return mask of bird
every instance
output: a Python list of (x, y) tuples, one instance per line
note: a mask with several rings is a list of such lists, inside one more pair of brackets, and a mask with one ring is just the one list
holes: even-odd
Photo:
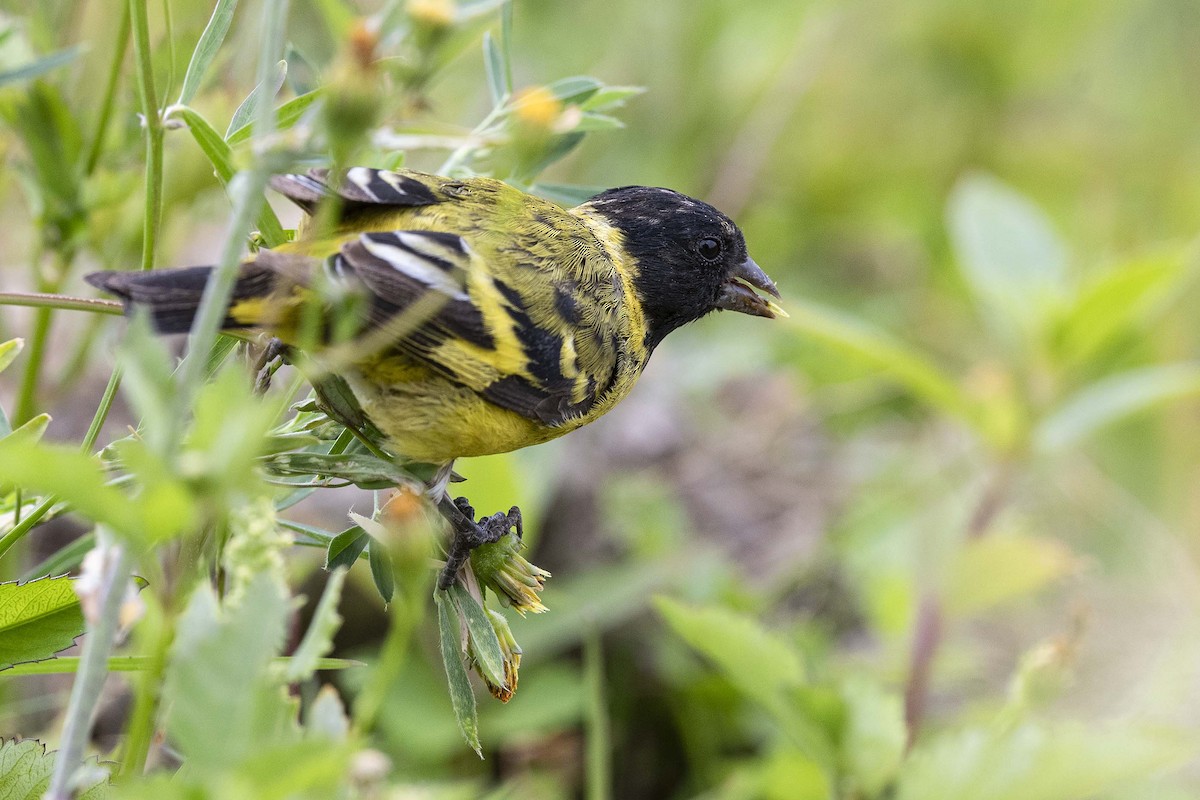
[[(520, 526), (519, 508), (476, 520), (466, 498), (450, 499), (447, 487), (455, 459), (506, 452), (549, 441), (601, 417), (629, 394), (657, 346), (674, 330), (720, 309), (768, 318), (786, 315), (769, 297), (781, 297), (776, 285), (749, 255), (743, 233), (732, 220), (705, 202), (663, 187), (629, 186), (608, 189), (570, 210), (493, 178), (443, 176), (413, 171), (355, 167), (335, 173), (322, 169), (273, 176), (268, 185), (308, 214), (294, 241), (257, 252), (240, 264), (223, 324), (225, 330), (265, 331), (288, 348), (340, 355), (328, 362), (350, 389), (363, 413), (397, 456), (438, 467), (428, 493), (454, 530), (438, 586), (449, 587), (474, 548)], [(189, 331), (214, 266), (198, 266), (141, 272), (103, 271), (84, 276), (89, 283), (123, 300), (128, 315), (144, 307), (159, 334)]]

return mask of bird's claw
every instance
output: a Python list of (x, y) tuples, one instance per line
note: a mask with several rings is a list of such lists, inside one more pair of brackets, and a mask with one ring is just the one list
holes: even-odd
[[(518, 538), (523, 538), (523, 519), (519, 508), (513, 505), (507, 513), (500, 512), (474, 520), (474, 509), (465, 497), (459, 497), (447, 503), (443, 501), (439, 506), (452, 525), (453, 532), (445, 565), (439, 576), (438, 588), (444, 590), (449, 588), (454, 582), (458, 573), (468, 560), (472, 550), (482, 545), (496, 542), (509, 532), (514, 530)], [(453, 513), (445, 513), (451, 509)]]

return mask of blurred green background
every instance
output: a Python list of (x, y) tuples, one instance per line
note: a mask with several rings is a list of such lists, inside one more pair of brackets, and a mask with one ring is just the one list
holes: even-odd
[[(1200, 506), (1200, 333), (1194, 245), (1200, 198), (1200, 5), (1182, 0), (822, 1), (515, 0), (512, 52), (515, 86), (535, 86), (575, 73), (647, 89), (619, 113), (626, 130), (595, 133), (544, 177), (563, 184), (669, 186), (710, 201), (741, 223), (753, 256), (780, 285), (789, 321), (711, 316), (663, 344), (631, 399), (593, 426), (534, 450), (460, 464), (474, 506), (488, 512), (518, 502), (528, 513), (532, 560), (555, 574), (543, 597), (551, 613), (512, 621), (525, 653), (519, 694), (508, 706), (482, 700), (483, 763), (461, 744), (429, 634), (388, 698), (374, 745), (392, 761), (394, 778), (468, 796), (571, 798), (586, 792), (588, 743), (603, 742), (616, 798), (1182, 798), (1200, 795), (1200, 576), (1196, 569)], [(84, 253), (59, 286), (80, 295), (84, 269), (136, 264), (140, 247), (140, 151), (131, 85), (123, 85), (86, 232), (72, 231)], [(212, 262), (228, 205), (203, 155), (184, 131), (168, 131), (161, 265)], [(104, 383), (114, 328), (58, 313), (38, 407), (55, 415), (50, 438), (78, 439)], [(84, 116), (103, 79), (116, 19), (110, 3), (59, 3), (4, 12), (34, 53), (85, 42), (89, 48), (55, 77)], [(465, 132), (491, 109), (477, 34), (427, 87), (425, 108), (390, 109), (396, 131)], [(0, 288), (29, 290), (39, 246), (31, 220), (47, 215), (22, 190), (29, 148), (7, 132), (1, 139), (0, 207), (6, 223)], [(236, 17), (216, 81), (195, 104), (225, 119), (253, 85), (257, 15), (248, 1)], [(350, 573), (337, 654), (370, 660), (387, 623), (368, 572)], [(211, 9), (206, 3), (173, 3), (171, 36), (157, 19), (155, 58), (177, 84)], [(287, 36), (316, 66), (340, 50), (327, 25), (340, 0), (293, 0)], [(61, 685), (35, 686), (0, 713), (0, 732), (36, 733)], [(348, 506), (370, 510), (366, 493), (325, 493), (299, 509), (304, 521), (340, 529)], [(319, 562), (300, 553), (292, 568), (309, 597), (320, 590)], [(5, 309), (2, 336), (27, 335), (29, 315)], [(584, 653), (603, 659), (603, 699), (594, 685)], [(410, 153), (407, 164), (434, 170), (446, 154)]]

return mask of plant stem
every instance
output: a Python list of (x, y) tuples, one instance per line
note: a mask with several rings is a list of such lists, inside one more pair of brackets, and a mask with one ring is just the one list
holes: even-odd
[(110, 550), (111, 564), (101, 580), (101, 614), (84, 641), (79, 669), (76, 674), (66, 712), (62, 743), (57, 755), (50, 784), (45, 796), (49, 800), (69, 800), (72, 794), (71, 779), (82, 760), (94, 713), (107, 672), (107, 661), (116, 635), (121, 604), (125, 593), (125, 585), (132, 569), (132, 559), (123, 545), (114, 544)]
[(137, 85), (146, 136), (146, 185), (142, 261), (140, 266), (144, 270), (152, 270), (161, 213), (161, 196), (163, 157), (163, 131), (156, 96), (146, 0), (129, 0), (128, 8), (132, 23), (133, 40), (137, 70)]
[(168, 610), (165, 618), (158, 621), (158, 629), (153, 636), (154, 644), (147, 669), (138, 679), (135, 691), (134, 703), (127, 729), (118, 778), (123, 780), (141, 775), (144, 771), (155, 729), (157, 713), (170, 647), (173, 641), (174, 615)]
[(83, 165), (83, 176), (89, 176), (94, 172), (103, 149), (103, 144), (115, 102), (116, 91), (125, 54), (130, 37), (131, 26), (129, 4), (123, 4), (113, 56), (106, 82), (100, 110)]
[(605, 681), (602, 644), (598, 631), (592, 626), (584, 640), (584, 664), (587, 695), (586, 722), (587, 737), (586, 744), (586, 800), (609, 800), (612, 796), (611, 737), (605, 691)]
[(123, 313), (123, 306), (120, 302), (95, 298), (85, 298), (49, 293), (0, 292), (0, 306), (14, 306), (66, 310), (85, 311), (110, 315), (119, 315)]
[(353, 711), (354, 728), (362, 734), (372, 729), (388, 693), (397, 680), (405, 662), (410, 641), (422, 615), (423, 604), (422, 597), (413, 597), (410, 592), (410, 596), (392, 604), (391, 624), (377, 664), (368, 677), (365, 685), (355, 701)]

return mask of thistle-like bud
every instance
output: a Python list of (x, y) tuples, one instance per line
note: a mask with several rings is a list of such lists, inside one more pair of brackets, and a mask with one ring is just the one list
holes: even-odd
[(544, 589), (545, 581), (551, 574), (531, 563), (519, 554), (525, 545), (514, 533), (508, 532), (495, 543), (479, 546), (471, 553), (471, 566), (480, 583), (494, 592), (522, 616), (529, 612), (543, 614), (547, 609), (540, 600), (539, 593)]

